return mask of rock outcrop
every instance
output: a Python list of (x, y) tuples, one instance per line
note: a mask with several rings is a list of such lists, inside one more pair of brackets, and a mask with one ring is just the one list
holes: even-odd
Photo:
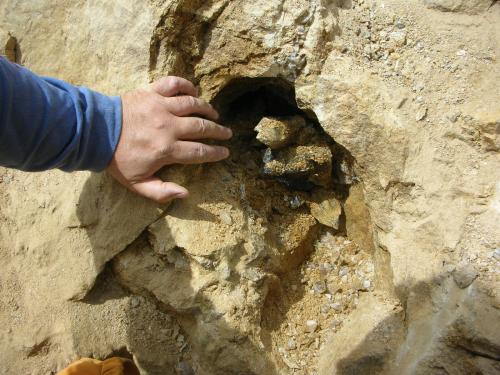
[(35, 175), (4, 169), (0, 170), (0, 324), (6, 329), (0, 335), (0, 352), (5, 373), (47, 374), (58, 370), (77, 357), (122, 355), (133, 359), (145, 374), (443, 374), (497, 373), (500, 356), (498, 277), (500, 223), (499, 153), (500, 3), (491, 1), (379, 0), (328, 1), (324, 0), (210, 0), (98, 1), (90, 2), (43, 0), (36, 2), (3, 0), (0, 11), (0, 52), (41, 74), (52, 75), (111, 94), (121, 93), (166, 74), (182, 75), (200, 85), (202, 96), (218, 108), (223, 123), (234, 130), (231, 159), (214, 165), (169, 167), (160, 177), (183, 184), (191, 191), (190, 199), (159, 207), (129, 192), (105, 174), (47, 172)]

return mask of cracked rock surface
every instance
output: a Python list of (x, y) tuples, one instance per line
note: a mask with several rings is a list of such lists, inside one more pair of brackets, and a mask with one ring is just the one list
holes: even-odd
[(1, 374), (52, 374), (79, 357), (104, 358), (115, 355), (132, 358), (144, 374), (309, 374), (495, 374), (500, 371), (499, 280), (500, 217), (499, 156), (500, 3), (496, 1), (380, 0), (327, 1), (323, 0), (165, 0), (108, 2), (2, 0), (0, 7), (0, 53), (43, 75), (54, 76), (110, 94), (121, 93), (167, 74), (186, 76), (200, 86), (202, 96), (222, 113), (221, 122), (233, 129), (230, 159), (214, 165), (170, 167), (160, 173), (163, 178), (180, 183), (191, 191), (190, 199), (159, 207), (125, 190), (105, 174), (47, 172), (35, 174), (0, 169), (0, 325)]

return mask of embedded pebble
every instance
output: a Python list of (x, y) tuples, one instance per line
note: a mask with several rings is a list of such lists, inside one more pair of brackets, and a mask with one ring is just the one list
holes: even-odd
[(273, 157), (272, 150), (269, 148), (264, 151), (263, 157), (262, 159), (263, 163), (268, 163), (272, 161), (273, 159)]
[(405, 28), (405, 24), (400, 20), (397, 21), (395, 26), (400, 29), (404, 29)]
[(342, 276), (340, 277), (347, 275), (349, 271), (348, 267), (343, 266), (339, 271), (339, 276)]
[(394, 31), (389, 34), (389, 43), (390, 41), (392, 47), (401, 47), (405, 45), (407, 40), (407, 34), (404, 30), (400, 30), (398, 31)]
[(240, 193), (241, 199), (245, 199), (246, 197), (246, 188), (245, 184), (241, 184), (239, 189), (240, 191)]
[(500, 248), (498, 248), (493, 252), (492, 257), (498, 261), (500, 261)]
[(448, 117), (448, 118), (452, 123), (456, 123), (458, 119), (461, 115), (461, 113), (459, 112), (457, 112), (453, 114)]
[(322, 277), (327, 277), (331, 272), (334, 268), (330, 263), (326, 262), (322, 264), (320, 264), (319, 269), (320, 273)]
[(327, 289), (324, 281), (319, 281), (321, 282), (316, 282), (313, 286), (313, 290), (315, 294), (321, 294), (325, 293)]
[(342, 311), (342, 305), (339, 303), (333, 303), (329, 306), (332, 306), (330, 307), (336, 311)]
[(221, 222), (226, 225), (232, 225), (233, 221), (231, 216), (230, 213), (223, 211), (225, 212), (221, 212), (220, 217)]
[(294, 350), (298, 347), (297, 346), (294, 339), (292, 338), (288, 340), (287, 347), (290, 350)]
[(370, 289), (371, 288), (371, 284), (370, 280), (364, 280), (362, 285), (363, 289), (364, 290), (366, 291)]
[(311, 333), (315, 332), (318, 327), (318, 322), (315, 320), (307, 320), (306, 323), (306, 332)]
[(231, 270), (228, 263), (226, 262), (222, 262), (217, 268), (218, 273), (222, 280), (227, 280), (230, 278), (231, 274)]
[(427, 107), (422, 107), (416, 112), (415, 119), (416, 121), (420, 121), (424, 119), (427, 115), (427, 111), (428, 111)]
[(141, 304), (141, 300), (140, 297), (136, 296), (132, 296), (130, 300), (130, 304), (132, 308), (136, 308)]
[(458, 287), (462, 289), (466, 288), (471, 285), (474, 280), (479, 276), (479, 274), (473, 265), (469, 264), (458, 268), (452, 273), (454, 280)]
[(295, 196), (290, 201), (290, 207), (293, 209), (297, 209), (302, 206), (303, 202), (304, 203), (300, 198), (301, 197)]

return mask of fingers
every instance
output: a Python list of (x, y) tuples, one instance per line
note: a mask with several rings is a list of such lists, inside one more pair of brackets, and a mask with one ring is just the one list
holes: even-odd
[(203, 139), (226, 140), (230, 139), (232, 137), (232, 133), (231, 129), (224, 127), (206, 119), (193, 117), (181, 117), (177, 119), (178, 123), (178, 126), (176, 130), (176, 135), (179, 140), (192, 140)]
[(198, 93), (196, 87), (189, 81), (183, 78), (172, 76), (167, 76), (169, 77), (162, 78), (154, 82), (150, 86), (150, 88), (157, 93), (165, 97), (174, 97), (177, 95), (186, 95), (194, 97), (198, 97)]
[(166, 104), (169, 111), (173, 114), (180, 117), (196, 115), (206, 118), (210, 120), (216, 120), (219, 116), (216, 110), (209, 104), (203, 100), (192, 96), (179, 96), (175, 97), (172, 97), (165, 99)]
[(196, 164), (220, 161), (226, 159), (229, 155), (229, 150), (225, 147), (208, 145), (195, 142), (177, 141), (174, 146), (174, 150), (170, 156), (170, 161), (174, 163), (185, 164)]
[(169, 182), (165, 182), (158, 178), (154, 176), (146, 180), (136, 183), (135, 183), (130, 187), (133, 191), (145, 197), (155, 201), (159, 203), (166, 203), (174, 199), (178, 199), (185, 198), (189, 195), (188, 191), (184, 188), (174, 183)]

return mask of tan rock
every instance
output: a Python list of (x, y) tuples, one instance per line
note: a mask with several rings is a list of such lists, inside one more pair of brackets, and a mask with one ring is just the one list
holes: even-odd
[(372, 226), (372, 222), (368, 208), (366, 205), (362, 184), (351, 185), (349, 191), (349, 195), (344, 204), (344, 207), (346, 219), (346, 226), (347, 236), (366, 251), (373, 251), (374, 247), (374, 242)]
[(342, 213), (342, 207), (339, 201), (331, 194), (325, 193), (324, 192), (315, 195), (315, 201), (310, 203), (311, 214), (322, 224), (337, 230), (339, 229), (339, 225), (340, 217)]
[(474, 14), (488, 10), (494, 2), (494, 0), (424, 0), (424, 2), (428, 7), (436, 9), (443, 11), (452, 12), (462, 12)]
[[(18, 39), (23, 64), (38, 72), (115, 95), (168, 74), (182, 75), (198, 83), (207, 101), (224, 94), (219, 103), (228, 104), (270, 85), (269, 96), (288, 93), (287, 106), (295, 99), (309, 119), (316, 118), (326, 134), (298, 132), (295, 144), (272, 152), (271, 179), (234, 160), (198, 167), (171, 167), (160, 173), (163, 178), (183, 184), (191, 191), (191, 198), (162, 208), (131, 194), (104, 175), (45, 173), (36, 175), (4, 170), (0, 171), (0, 306), (0, 325), (6, 329), (0, 340), (0, 354), (4, 373), (53, 373), (78, 356), (132, 355), (145, 374), (172, 374), (177, 363), (205, 374), (277, 374), (290, 372), (281, 355), (288, 341), (309, 319), (319, 322), (315, 333), (297, 338), (292, 367), (315, 369), (317, 349), (330, 327), (338, 332), (324, 346), (317, 374), (328, 375), (335, 371), (358, 373), (432, 373), (437, 363), (445, 372), (457, 374), (494, 373), (498, 351), (496, 260), (492, 257), (499, 242), (498, 135), (498, 43), (500, 33), (497, 3), (478, 17), (492, 2), (480, 1), (431, 1), (456, 13), (447, 14), (426, 8), (425, 3), (399, 0), (360, 2), (328, 2), (316, 0), (217, 1), (98, 1), (90, 2), (43, 0), (35, 2), (4, 0), (0, 6), (0, 24)], [(306, 208), (318, 187), (344, 195), (347, 239), (331, 236), (315, 247), (324, 230)], [(251, 133), (258, 120), (248, 117), (234, 125), (249, 131), (229, 146), (249, 159), (248, 166), (259, 162), (259, 148)], [(479, 271), (466, 279), (462, 290), (454, 282), (452, 271), (465, 262)], [(384, 51), (397, 48), (398, 59), (364, 60), (363, 49)], [(262, 97), (263, 116), (274, 117), (283, 108)], [(308, 293), (327, 274), (333, 277), (325, 294)], [(424, 121), (417, 121), (411, 110), (419, 104), (428, 108)], [(343, 150), (344, 167), (328, 149)], [(339, 187), (334, 175), (352, 171)], [(412, 89), (420, 81), (425, 87), (415, 98)], [(227, 84), (239, 81), (238, 90), (223, 91)], [(319, 253), (324, 250), (326, 259), (305, 263)], [(445, 116), (461, 112), (454, 123)], [(402, 97), (412, 102), (396, 108)], [(375, 40), (381, 30), (387, 38)], [(323, 263), (335, 263), (335, 272)]]
[(328, 186), (331, 180), (332, 158), (332, 154), (330, 148), (326, 145), (308, 145), (304, 146), (296, 146), (287, 148), (277, 153), (275, 159), (264, 164), (264, 174), (269, 176), (282, 178), (298, 184), (309, 182), (321, 186)]
[(256, 137), (258, 140), (267, 146), (272, 149), (277, 149), (282, 148), (288, 145), (293, 141), (293, 137), (301, 128), (305, 126), (305, 121), (303, 117), (299, 116), (293, 116), (295, 117), (283, 118), (263, 118), (256, 127), (255, 129), (258, 133)]
[(379, 298), (371, 296), (363, 296), (356, 310), (347, 320), (339, 331), (333, 334), (321, 352), (319, 362), (319, 374), (336, 374), (353, 372), (368, 373), (384, 373), (390, 366), (390, 358), (394, 349), (394, 345), (404, 332), (402, 309), (394, 305), (394, 301), (385, 301)]

